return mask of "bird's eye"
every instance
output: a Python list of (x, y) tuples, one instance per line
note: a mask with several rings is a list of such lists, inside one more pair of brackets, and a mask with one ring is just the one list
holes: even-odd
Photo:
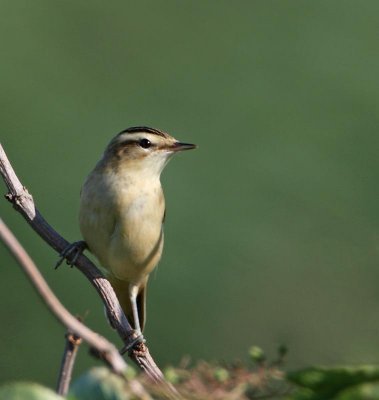
[(151, 142), (148, 139), (144, 138), (139, 141), (139, 145), (143, 148), (147, 149), (148, 148), (151, 146)]

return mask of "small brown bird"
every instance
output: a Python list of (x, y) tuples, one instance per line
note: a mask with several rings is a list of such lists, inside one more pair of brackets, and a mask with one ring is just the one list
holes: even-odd
[(195, 149), (196, 145), (179, 142), (168, 134), (160, 130), (147, 127), (131, 127), (118, 134), (108, 145), (101, 159), (87, 178), (81, 192), (79, 220), (81, 232), (89, 250), (97, 257), (103, 267), (107, 269), (109, 279), (127, 317), (139, 334), (145, 325), (145, 309), (146, 287), (150, 273), (157, 265), (161, 257), (163, 246), (163, 225), (165, 214), (165, 202), (160, 180), (160, 174), (173, 154), (183, 150)]

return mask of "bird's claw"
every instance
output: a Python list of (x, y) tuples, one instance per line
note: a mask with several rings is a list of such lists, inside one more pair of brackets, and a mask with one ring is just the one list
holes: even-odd
[(70, 244), (60, 253), (59, 258), (55, 266), (55, 270), (56, 269), (61, 265), (64, 260), (66, 260), (66, 264), (71, 266), (72, 267), (76, 262), (78, 258), (83, 252), (87, 247), (87, 245), (85, 241), (77, 241)]
[(146, 342), (146, 341), (142, 333), (137, 331), (133, 331), (138, 335), (135, 337), (130, 339), (130, 341), (118, 352), (122, 355), (128, 352), (137, 344), (142, 344)]

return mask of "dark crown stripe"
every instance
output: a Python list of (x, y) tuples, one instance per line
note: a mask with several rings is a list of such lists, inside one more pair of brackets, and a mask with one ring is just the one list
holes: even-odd
[(119, 135), (120, 135), (124, 133), (129, 133), (129, 134), (146, 132), (148, 133), (155, 134), (162, 137), (166, 137), (166, 134), (163, 132), (157, 129), (152, 128), (144, 126), (139, 126), (137, 127), (131, 127), (124, 130), (119, 133)]

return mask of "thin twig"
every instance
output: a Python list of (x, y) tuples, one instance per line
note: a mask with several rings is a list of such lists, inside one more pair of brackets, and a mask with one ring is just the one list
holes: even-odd
[[(16, 210), (20, 212), (25, 219), (38, 235), (60, 254), (70, 243), (58, 234), (47, 222), (42, 216), (36, 207), (32, 196), (22, 184), (16, 175), (0, 143), (0, 172), (4, 180), (9, 191), (6, 195), (7, 200), (11, 202)], [(103, 275), (89, 259), (82, 254), (75, 264), (81, 272), (85, 274), (100, 295), (107, 309), (110, 320), (112, 324), (118, 332), (122, 339), (127, 343), (133, 331), (122, 310), (110, 284)]]
[(58, 377), (57, 388), (56, 390), (58, 394), (65, 397), (67, 395), (72, 374), (73, 368), (78, 350), (82, 340), (81, 338), (70, 331), (68, 331), (65, 336), (65, 346), (64, 353), (62, 359), (60, 371)]
[(49, 287), (36, 266), (24, 249), (13, 234), (0, 218), (0, 238), (17, 261), (32, 283), (40, 296), (53, 314), (59, 321), (76, 335), (82, 337), (91, 347), (96, 349), (101, 356), (110, 366), (115, 373), (122, 374), (126, 371), (126, 364), (114, 345), (104, 338), (91, 330), (86, 326), (75, 318), (60, 302)]
[[(36, 232), (40, 237), (60, 254), (70, 243), (66, 240), (53, 229), (42, 216), (36, 207), (32, 196), (22, 184), (15, 173), (9, 161), (3, 148), (0, 143), (0, 172), (9, 191), (6, 197), (13, 205), (16, 210), (19, 211), (28, 223)], [(109, 282), (90, 260), (85, 255), (80, 255), (77, 259), (74, 265), (82, 272), (96, 289), (104, 304), (111, 324), (117, 332), (126, 346), (133, 340), (133, 331), (120, 305), (112, 287)], [(165, 380), (163, 374), (158, 367), (151, 356), (148, 347), (143, 343), (138, 343), (129, 351), (129, 355), (134, 362), (156, 383), (160, 383), (167, 387), (168, 396), (178, 398), (179, 396), (175, 388)]]

